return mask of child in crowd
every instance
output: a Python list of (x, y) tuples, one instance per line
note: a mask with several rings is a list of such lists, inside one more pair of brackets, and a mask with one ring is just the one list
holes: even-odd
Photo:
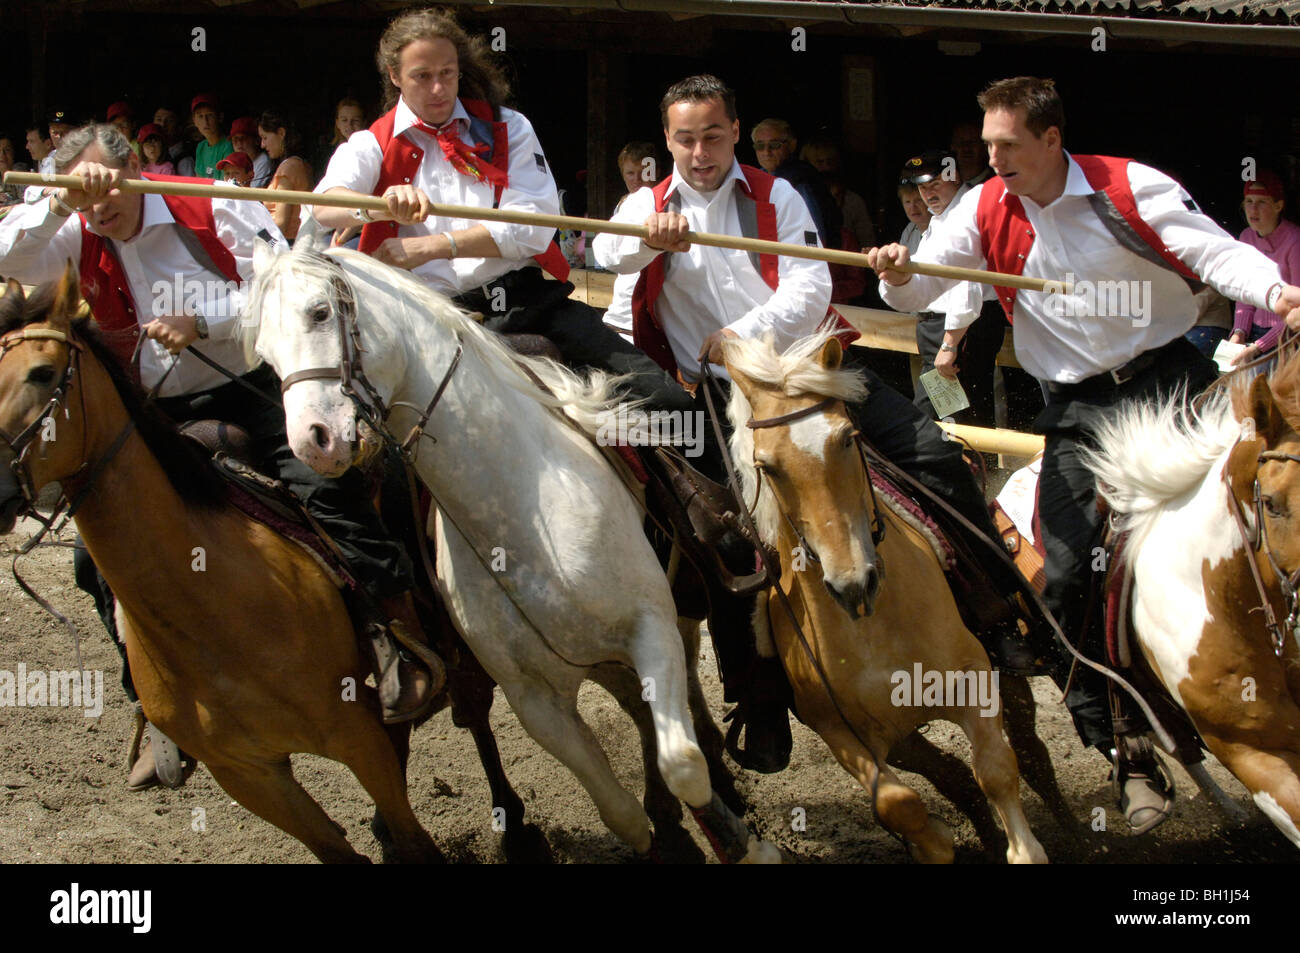
[(246, 153), (236, 151), (218, 161), (216, 167), (224, 180), (242, 187), (250, 187), (253, 176), (253, 163)]
[(176, 175), (175, 166), (166, 156), (162, 128), (153, 123), (148, 123), (141, 127), (138, 133), (138, 138), (144, 163), (143, 172), (151, 174)]

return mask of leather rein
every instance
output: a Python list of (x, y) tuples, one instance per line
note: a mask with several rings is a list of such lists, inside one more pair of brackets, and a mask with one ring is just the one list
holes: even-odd
[[(1226, 465), (1221, 475), (1229, 496), (1230, 510), (1247, 549), (1246, 560), (1260, 598), (1260, 606), (1250, 611), (1262, 611), (1275, 655), (1280, 658), (1285, 654), (1286, 632), (1290, 632), (1300, 647), (1300, 567), (1288, 575), (1277, 560), (1270, 544), (1264, 516), (1262, 492), (1257, 472), (1253, 484), (1251, 504), (1254, 518), (1254, 531), (1247, 527), (1241, 502), (1232, 489)], [(1279, 623), (1257, 563), (1252, 554), (1262, 550), (1278, 581), (1287, 615), (1284, 625)], [(1300, 456), (1279, 451), (1262, 451), (1257, 458), (1257, 465), (1271, 461), (1285, 461), (1300, 464)]]

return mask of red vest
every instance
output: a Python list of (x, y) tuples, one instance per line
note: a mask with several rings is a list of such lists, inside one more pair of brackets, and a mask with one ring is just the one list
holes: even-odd
[[(104, 336), (105, 341), (124, 366), (129, 365), (141, 324), (124, 270), (107, 242), (89, 230), (84, 216), (79, 216), (81, 229), (80, 290)], [(212, 267), (228, 280), (242, 283), (233, 254), (221, 241), (216, 232), (211, 200), (199, 197), (164, 195), (163, 199), (178, 225), (192, 233), (209, 260), (198, 262), (205, 267)], [(211, 184), (213, 180), (143, 173), (142, 178), (155, 181)], [(153, 315), (145, 315), (145, 324)]]
[[(632, 303), (634, 343), (670, 374), (680, 377), (667, 337), (654, 311), (655, 304), (663, 288), (668, 254), (661, 254), (642, 270), (634, 290)], [(756, 238), (769, 241), (779, 241), (776, 208), (769, 198), (775, 177), (757, 168), (741, 164), (740, 168), (743, 176), (742, 194), (736, 198), (751, 205), (752, 211), (741, 208), (740, 220), (744, 237)], [(765, 283), (775, 291), (779, 283), (778, 257), (773, 254), (751, 254), (750, 256)], [(826, 320), (846, 347), (861, 335), (832, 307), (827, 310)], [(667, 192), (672, 177), (668, 176), (653, 188), (656, 212), (664, 212), (668, 201)]]
[[(1088, 199), (1105, 226), (1122, 246), (1157, 264), (1174, 270), (1188, 281), (1195, 292), (1202, 287), (1198, 277), (1167, 248), (1158, 235), (1139, 215), (1127, 172), (1131, 159), (1100, 156), (1073, 155), (1094, 191)], [(983, 252), (991, 271), (1021, 275), (1035, 236), (1019, 197), (1008, 194), (1000, 177), (994, 176), (982, 186), (977, 208), (977, 222)], [(994, 286), (1008, 319), (1012, 321), (1017, 289)]]
[[(382, 152), (381, 173), (371, 194), (379, 196), (391, 185), (410, 184), (415, 178), (424, 154), (423, 150), (404, 135), (394, 136), (396, 106), (373, 123), (370, 130), (377, 140)], [(509, 175), (509, 143), (506, 123), (495, 119), (491, 105), (485, 101), (462, 99), (462, 103), (470, 116), (470, 138), (477, 143), (490, 144), (490, 151), (484, 154), (485, 161)], [(398, 237), (398, 223), (390, 221), (366, 224), (361, 230), (359, 249), (370, 255), (385, 239)], [(533, 257), (543, 269), (560, 281), (566, 281), (571, 268), (557, 245), (553, 240), (546, 251)], [(499, 207), (503, 186), (495, 186), (494, 208)]]

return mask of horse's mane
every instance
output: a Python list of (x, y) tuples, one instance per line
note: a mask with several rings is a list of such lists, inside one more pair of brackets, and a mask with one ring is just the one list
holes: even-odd
[[(224, 505), (226, 499), (221, 478), (214, 471), (209, 457), (194, 441), (180, 434), (174, 423), (153, 404), (145, 400), (144, 395), (103, 341), (88, 317), (73, 322), (72, 330), (106, 371), (137, 431), (162, 468), (169, 482), (185, 503), (192, 506), (209, 508)], [(56, 287), (55, 283), (46, 283), (25, 299), (11, 293), (0, 297), (0, 335), (46, 319), (53, 305)], [(150, 506), (149, 500), (123, 501), (123, 505)]]
[(1133, 544), (1137, 546), (1166, 505), (1199, 486), (1217, 461), (1241, 436), (1241, 425), (1234, 409), (1234, 398), (1249, 382), (1238, 381), (1230, 388), (1221, 386), (1212, 391), (1197, 411), (1187, 408), (1182, 390), (1159, 401), (1136, 402), (1095, 428), (1096, 448), (1083, 451), (1082, 459), (1096, 477), (1099, 494), (1120, 517), (1120, 526), (1133, 532)]
[[(497, 382), (527, 396), (546, 407), (559, 408), (587, 432), (594, 435), (606, 420), (611, 407), (617, 400), (617, 386), (623, 379), (593, 370), (587, 379), (547, 358), (522, 357), (509, 349), (498, 336), (488, 331), (446, 297), (434, 291), (407, 271), (384, 265), (368, 255), (350, 249), (331, 248), (322, 253), (310, 242), (299, 242), (290, 250), (274, 257), (272, 266), (260, 272), (253, 281), (239, 335), (252, 364), (258, 360), (255, 351), (263, 299), (272, 281), (289, 268), (324, 288), (336, 274), (328, 259), (343, 265), (345, 276), (350, 269), (388, 287), (449, 335), (459, 335), (468, 353), (476, 354)], [(366, 331), (390, 342), (396, 336), (393, 329), (371, 324)], [(528, 367), (552, 391), (549, 397), (539, 391), (520, 365)]]
[[(778, 353), (770, 335), (757, 339), (732, 339), (725, 344), (728, 365), (754, 382), (778, 388), (788, 397), (807, 395), (837, 398), (849, 402), (861, 401), (867, 394), (866, 383), (860, 374), (852, 370), (824, 368), (816, 359), (832, 332), (824, 331), (796, 341), (783, 353)], [(729, 444), (744, 495), (743, 505), (754, 499), (759, 480), (753, 464), (753, 432), (745, 425), (752, 415), (751, 406), (739, 386), (732, 386), (726, 413), (733, 429)], [(779, 511), (776, 500), (764, 482), (754, 504), (755, 524), (764, 542), (775, 543), (779, 524)]]

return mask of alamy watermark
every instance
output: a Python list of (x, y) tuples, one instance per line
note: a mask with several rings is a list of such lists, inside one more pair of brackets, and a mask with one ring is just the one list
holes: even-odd
[(82, 707), (86, 718), (98, 718), (103, 712), (103, 671), (28, 670), (25, 663), (20, 663), (16, 671), (0, 670), (0, 707)]
[(153, 296), (151, 311), (155, 318), (169, 315), (200, 314), (209, 319), (234, 317), (239, 315), (244, 299), (238, 282), (232, 281), (204, 280), (188, 278), (178, 272), (170, 282), (160, 279), (154, 282), (150, 289)]
[(1056, 318), (1075, 317), (1130, 317), (1134, 327), (1147, 327), (1151, 322), (1152, 291), (1151, 282), (1143, 280), (1103, 280), (1095, 282), (1085, 279), (1078, 281), (1073, 273), (1067, 273), (1063, 282), (1048, 281), (1044, 289), (1047, 295), (1046, 309), (1049, 316)]
[(672, 446), (681, 448), (684, 456), (690, 458), (702, 456), (704, 450), (705, 428), (708, 424), (703, 411), (692, 412), (631, 409), (621, 402), (615, 413), (607, 414), (596, 432), (596, 443), (601, 446)]
[(979, 707), (980, 717), (995, 717), (1000, 711), (999, 676), (998, 671), (942, 670), (925, 670), (921, 662), (915, 662), (911, 671), (898, 669), (890, 677), (890, 683), (894, 686), (890, 698), (891, 704), (897, 707), (920, 707), (943, 708)]

